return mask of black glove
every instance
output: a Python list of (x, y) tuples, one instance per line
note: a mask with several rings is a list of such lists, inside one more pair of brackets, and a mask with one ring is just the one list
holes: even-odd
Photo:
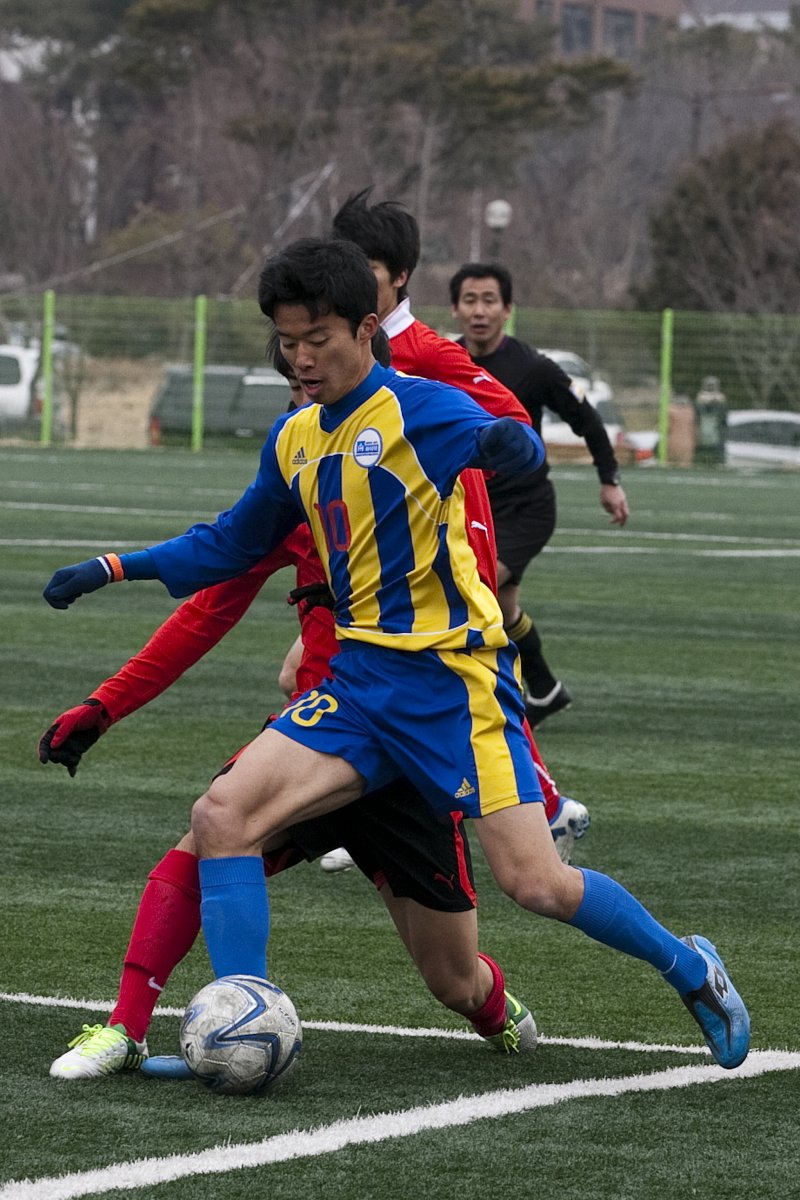
[(38, 758), (41, 763), (53, 762), (64, 765), (73, 778), (83, 754), (105, 733), (112, 723), (108, 712), (100, 701), (90, 698), (59, 716), (40, 739), (38, 746)]
[(292, 589), (287, 598), (288, 604), (292, 606), (303, 604), (302, 612), (306, 613), (317, 607), (323, 607), (333, 610), (335, 602), (327, 583), (317, 582)]
[(510, 417), (502, 417), (481, 429), (479, 436), (480, 464), (483, 468), (502, 474), (512, 475), (536, 470), (544, 460), (544, 451), (541, 441), (531, 428)]
[(42, 593), (45, 600), (55, 609), (65, 609), (75, 600), (83, 594), (92, 592), (104, 586), (111, 581), (112, 573), (104, 558), (94, 558), (80, 563), (65, 567), (56, 571)]

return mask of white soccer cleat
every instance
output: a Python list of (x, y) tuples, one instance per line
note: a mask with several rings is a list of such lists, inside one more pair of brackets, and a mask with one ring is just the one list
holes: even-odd
[(53, 1062), (50, 1068), (50, 1076), (58, 1079), (73, 1080), (96, 1078), (139, 1067), (148, 1055), (146, 1040), (140, 1043), (128, 1037), (123, 1026), (84, 1025), (81, 1033), (69, 1043), (69, 1050)]
[(570, 863), (575, 841), (583, 837), (590, 826), (590, 818), (587, 807), (574, 799), (562, 796), (556, 814), (549, 823), (552, 836), (561, 860), (565, 863)]
[(330, 873), (346, 871), (354, 867), (355, 865), (354, 861), (348, 852), (342, 846), (327, 853), (320, 858), (320, 866), (322, 870)]

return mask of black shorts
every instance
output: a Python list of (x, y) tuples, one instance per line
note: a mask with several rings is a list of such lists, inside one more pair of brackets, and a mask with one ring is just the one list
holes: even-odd
[[(411, 899), (428, 908), (443, 912), (466, 912), (477, 905), (470, 848), (461, 813), (455, 812), (445, 816), (436, 813), (408, 781), (399, 779), (329, 814), (293, 825), (286, 831), (287, 843), (278, 850), (265, 854), (265, 871), (269, 877), (302, 861), (311, 861), (340, 846), (346, 849), (358, 867), (378, 888), (388, 885), (395, 897)], [(237, 755), (221, 770), (220, 775), (230, 769)]]
[(550, 540), (556, 525), (556, 497), (552, 483), (547, 479), (493, 495), (490, 485), (489, 494), (494, 523), (498, 558), (510, 571), (512, 583), (519, 584), (526, 568)]

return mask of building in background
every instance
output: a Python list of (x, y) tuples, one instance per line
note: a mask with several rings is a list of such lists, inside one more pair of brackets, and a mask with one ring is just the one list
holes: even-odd
[(791, 23), (791, 10), (796, 0), (694, 0), (684, 5), (684, 12), (680, 20), (681, 28), (689, 28), (702, 24), (728, 24), (748, 32), (757, 32), (762, 29), (787, 30)]
[(668, 22), (687, 29), (698, 25), (725, 23), (747, 31), (763, 29), (781, 30), (789, 28), (794, 0), (519, 0), (519, 14), (524, 19), (543, 19), (556, 26), (560, 33), (560, 50), (565, 55), (604, 54), (624, 58), (631, 57)]
[(521, 17), (531, 19), (538, 18), (548, 21), (559, 29), (562, 53), (571, 57), (587, 54), (605, 54), (623, 58), (631, 56), (653, 36), (665, 22), (678, 23), (687, 7), (682, 0), (520, 0), (519, 11)]

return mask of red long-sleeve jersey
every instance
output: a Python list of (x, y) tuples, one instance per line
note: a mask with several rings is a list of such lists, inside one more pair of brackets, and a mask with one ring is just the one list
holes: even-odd
[(530, 415), (514, 393), (488, 372), (477, 366), (463, 347), (441, 335), (414, 317), (410, 310), (410, 304), (407, 297), (381, 322), (390, 342), (391, 363), (394, 368), (405, 373), (443, 382), (459, 388), (470, 396), (493, 416), (500, 417), (510, 416), (523, 423), (531, 425)]

